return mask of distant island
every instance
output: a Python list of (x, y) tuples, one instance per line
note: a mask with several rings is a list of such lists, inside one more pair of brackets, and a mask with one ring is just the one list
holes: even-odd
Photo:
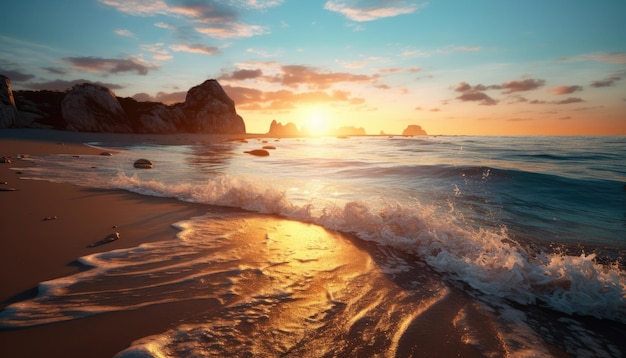
[[(312, 136), (312, 134), (308, 132), (306, 128), (299, 130), (297, 126), (293, 122), (289, 122), (285, 124), (273, 120), (270, 125), (269, 131), (267, 133), (268, 135), (278, 137), (301, 137)], [(363, 136), (368, 135), (363, 127), (347, 126), (331, 129), (324, 135), (341, 137), (354, 136)], [(409, 125), (402, 133), (403, 136), (410, 136), (427, 135), (426, 131), (422, 129), (420, 125)], [(386, 135), (384, 131), (381, 131), (379, 135)]]
[[(0, 128), (45, 128), (84, 132), (128, 133), (162, 133), (246, 134), (246, 127), (243, 118), (237, 114), (234, 101), (227, 95), (216, 79), (210, 79), (189, 89), (184, 102), (171, 105), (166, 105), (159, 102), (141, 102), (129, 97), (118, 97), (108, 88), (90, 83), (77, 84), (67, 91), (31, 90), (13, 91), (9, 77), (0, 75)], [(292, 122), (285, 124), (272, 120), (267, 135), (277, 137), (305, 137), (314, 135), (305, 128), (300, 129)], [(341, 137), (367, 135), (364, 127), (345, 126), (329, 130), (325, 135)], [(411, 124), (402, 132), (403, 136), (427, 135), (420, 125)], [(380, 135), (386, 135), (381, 130)]]
[(422, 129), (420, 125), (417, 125), (413, 124), (415, 125), (410, 125), (403, 131), (402, 135), (405, 136), (412, 136), (427, 135), (426, 131)]
[[(270, 125), (269, 131), (266, 133), (271, 136), (282, 137), (300, 137), (313, 136), (305, 127), (300, 131), (293, 122), (289, 122), (284, 125), (280, 122), (273, 120)], [(331, 129), (324, 135), (337, 136), (359, 136), (366, 135), (365, 129), (361, 127), (358, 128), (353, 126), (340, 127), (340, 128)]]

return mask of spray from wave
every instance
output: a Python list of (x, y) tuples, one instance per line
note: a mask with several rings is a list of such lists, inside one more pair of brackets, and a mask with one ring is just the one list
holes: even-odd
[(368, 201), (357, 200), (295, 203), (289, 200), (284, 191), (240, 178), (218, 175), (201, 185), (188, 183), (168, 184), (153, 180), (141, 180), (137, 175), (129, 176), (121, 172), (110, 182), (113, 186), (146, 195), (174, 197), (187, 201), (213, 205), (234, 207), (261, 213), (276, 214), (289, 218), (317, 224), (333, 230), (354, 233), (361, 239), (375, 242), (417, 255), (435, 269), (453, 279), (463, 282), (484, 295), (507, 299), (522, 304), (541, 304), (563, 313), (587, 315), (626, 322), (626, 276), (617, 263), (601, 264), (596, 262), (595, 254), (568, 255), (558, 252), (528, 251), (512, 239), (505, 228), (495, 229), (477, 228), (464, 224), (463, 215), (450, 204), (446, 210), (421, 204), (416, 200), (411, 204), (390, 203), (384, 200)]

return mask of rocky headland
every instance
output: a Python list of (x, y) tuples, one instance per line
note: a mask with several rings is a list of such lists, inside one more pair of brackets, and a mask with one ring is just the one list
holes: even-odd
[(227, 95), (219, 83), (212, 79), (189, 89), (184, 102), (171, 105), (155, 102), (140, 102), (132, 98), (119, 98), (108, 88), (89, 83), (75, 85), (68, 92), (52, 91), (12, 91), (10, 79), (0, 74), (0, 128), (49, 128), (85, 132), (133, 133), (196, 133), (219, 134), (246, 134), (245, 122), (236, 112), (234, 101)]

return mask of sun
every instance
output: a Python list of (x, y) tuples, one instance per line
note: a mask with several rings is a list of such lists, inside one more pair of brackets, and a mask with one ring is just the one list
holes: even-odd
[(322, 136), (328, 134), (329, 127), (328, 126), (326, 114), (322, 110), (318, 109), (314, 109), (310, 111), (307, 122), (306, 121), (305, 127), (309, 134), (313, 136)]

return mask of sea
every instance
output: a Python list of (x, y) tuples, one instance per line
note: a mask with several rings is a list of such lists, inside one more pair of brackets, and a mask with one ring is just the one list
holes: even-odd
[[(147, 196), (169, 197), (206, 205), (206, 214), (173, 224), (179, 230), (178, 237), (125, 249), (98, 252), (78, 259), (91, 269), (40, 284), (38, 297), (13, 304), (0, 313), (1, 328), (27, 327), (175, 302), (207, 302), (207, 308), (181, 318), (170, 330), (134, 341), (118, 357), (206, 356), (279, 357), (525, 356), (623, 357), (626, 342), (626, 136), (360, 136), (356, 137), (282, 138), (250, 138), (243, 140), (200, 140), (182, 145), (86, 143), (113, 152), (112, 156), (41, 155), (28, 157), (35, 165), (22, 169), (22, 177), (106, 189), (121, 189)], [(133, 162), (141, 157), (153, 161), (154, 169), (134, 169)], [(256, 156), (245, 152), (266, 147), (269, 156)]]

